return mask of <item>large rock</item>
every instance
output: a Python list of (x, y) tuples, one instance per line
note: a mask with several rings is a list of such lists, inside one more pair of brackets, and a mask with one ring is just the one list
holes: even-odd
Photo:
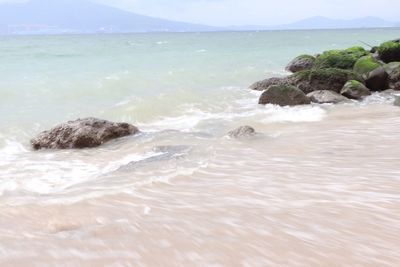
[(371, 93), (368, 88), (358, 81), (352, 80), (353, 81), (349, 81), (346, 83), (341, 91), (341, 94), (348, 98), (358, 100), (366, 96), (371, 95)]
[(357, 80), (362, 81), (361, 77), (352, 71), (333, 68), (326, 69), (317, 69), (302, 71), (296, 73), (292, 75), (288, 78), (291, 84), (297, 87), (307, 94), (314, 91), (323, 90), (330, 90), (339, 93), (347, 81), (352, 80)]
[(316, 58), (315, 64), (314, 68), (331, 68), (348, 69), (352, 69), (357, 60), (363, 56), (367, 55), (369, 52), (364, 49), (365, 48), (359, 47), (353, 47), (343, 50), (332, 50), (326, 51)]
[(229, 132), (228, 135), (231, 138), (235, 138), (248, 137), (254, 135), (256, 132), (254, 128), (250, 126), (242, 126), (238, 128)]
[(290, 72), (295, 73), (299, 71), (306, 70), (313, 68), (316, 58), (310, 55), (300, 55), (294, 59), (287, 65), (286, 70)]
[(367, 77), (369, 73), (378, 68), (381, 66), (378, 60), (373, 57), (372, 55), (368, 55), (368, 56), (361, 57), (361, 58), (357, 60), (354, 66), (353, 71), (358, 74), (365, 78)]
[(399, 83), (400, 81), (400, 62), (394, 62), (386, 64), (383, 66), (385, 70), (389, 77), (388, 80), (390, 89), (391, 88), (395, 88), (397, 83)]
[(368, 88), (373, 91), (381, 91), (387, 89), (389, 86), (388, 81), (388, 77), (389, 77), (387, 73), (383, 67), (379, 67), (369, 73), (365, 79), (365, 83)]
[(386, 63), (400, 61), (400, 43), (396, 40), (392, 41), (390, 41), (383, 43), (379, 46), (377, 50), (379, 54), (380, 59)]
[(335, 103), (345, 102), (349, 100), (349, 99), (344, 96), (337, 93), (333, 91), (327, 90), (317, 90), (319, 91), (314, 91), (308, 94), (307, 95), (307, 96), (312, 102), (321, 104), (328, 103), (332, 103), (337, 104)]
[(310, 104), (310, 101), (304, 93), (299, 89), (293, 86), (289, 85), (274, 85), (269, 87), (266, 91), (264, 91), (259, 100), (259, 104), (273, 104), (283, 106), (293, 106), (297, 105)]
[(44, 149), (76, 149), (97, 147), (108, 141), (125, 136), (132, 135), (138, 132), (138, 129), (134, 126), (127, 123), (116, 123), (104, 120), (93, 118), (87, 118), (83, 119), (80, 119), (61, 124), (48, 131), (45, 131), (41, 133), (35, 138), (30, 141), (35, 150)]
[(274, 78), (270, 78), (260, 81), (259, 81), (251, 85), (249, 88), (253, 90), (262, 91), (267, 90), (270, 86), (275, 85), (279, 85), (290, 84), (287, 77), (278, 78), (276, 77), (272, 77)]

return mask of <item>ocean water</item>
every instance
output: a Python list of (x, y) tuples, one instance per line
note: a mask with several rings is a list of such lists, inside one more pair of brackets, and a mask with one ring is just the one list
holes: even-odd
[[(316, 54), (326, 50), (366, 44), (374, 45), (400, 36), (400, 29), (361, 29), (354, 30), (198, 33), (177, 33), (110, 35), (23, 36), (0, 36), (0, 266), (252, 266), (398, 266), (400, 262), (400, 179), (398, 130), (400, 126), (400, 109), (392, 105), (395, 96), (387, 94), (374, 94), (363, 101), (336, 105), (316, 105), (293, 107), (257, 106), (260, 93), (248, 90), (250, 83), (269, 77), (286, 75), (285, 64), (300, 53)], [(60, 122), (88, 116), (132, 123), (141, 129), (141, 134), (110, 142), (100, 148), (68, 151), (31, 151), (29, 139)], [(236, 140), (226, 138), (226, 133), (241, 125), (251, 125), (259, 132), (255, 137)]]

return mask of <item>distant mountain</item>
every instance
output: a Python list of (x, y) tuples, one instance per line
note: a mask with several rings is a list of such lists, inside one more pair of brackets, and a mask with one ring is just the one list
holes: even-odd
[(302, 20), (288, 24), (273, 26), (241, 26), (231, 27), (231, 29), (238, 30), (276, 30), (291, 29), (295, 30), (312, 29), (337, 29), (360, 28), (370, 28), (391, 27), (395, 27), (396, 23), (386, 21), (382, 19), (374, 17), (367, 17), (349, 20), (334, 19), (323, 17), (313, 17)]
[(119, 32), (159, 32), (172, 31), (176, 32), (195, 31), (214, 31), (219, 29), (214, 27), (187, 23), (178, 22), (135, 14), (130, 12), (84, 0), (70, 0), (66, 1), (52, 0), (32, 0), (25, 3), (12, 3), (0, 4), (0, 32), (12, 34), (35, 33), (85, 33), (104, 32), (108, 33)]

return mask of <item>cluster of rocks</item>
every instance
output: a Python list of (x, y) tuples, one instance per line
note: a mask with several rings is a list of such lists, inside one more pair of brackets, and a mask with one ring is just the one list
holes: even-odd
[[(354, 47), (343, 50), (331, 50), (315, 56), (307, 55), (301, 55), (290, 62), (286, 69), (294, 74), (281, 78), (271, 78), (257, 82), (249, 88), (263, 92), (259, 100), (259, 104), (274, 104), (282, 106), (290, 106), (308, 104), (312, 102), (319, 103), (340, 103), (350, 99), (359, 100), (375, 91), (383, 91), (387, 89), (400, 90), (400, 40), (393, 40), (382, 44), (368, 51), (361, 47)], [(47, 149), (76, 149), (97, 147), (111, 140), (139, 133), (138, 128), (128, 123), (116, 123), (94, 118), (86, 118), (67, 122), (59, 125), (48, 131), (44, 131), (30, 141), (34, 150)], [(238, 138), (251, 136), (257, 133), (251, 126), (242, 126), (228, 133), (229, 138)], [(395, 104), (400, 106), (400, 98), (397, 98)]]
[(400, 40), (394, 40), (383, 43), (379, 47), (374, 47), (368, 51), (363, 48), (357, 46), (342, 50), (330, 50), (316, 56), (306, 55), (302, 55), (297, 57), (290, 62), (286, 68), (287, 71), (292, 72), (289, 76), (280, 78), (274, 77), (257, 82), (249, 87), (253, 90), (263, 91), (259, 101), (260, 104), (274, 104), (282, 106), (289, 106), (309, 104), (312, 102), (319, 103), (338, 103), (350, 100), (359, 100), (375, 91), (383, 91), (389, 89), (396, 90), (400, 90)]

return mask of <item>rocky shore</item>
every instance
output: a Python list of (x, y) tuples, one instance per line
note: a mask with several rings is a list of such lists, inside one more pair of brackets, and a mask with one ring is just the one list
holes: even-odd
[[(310, 55), (301, 55), (292, 60), (285, 69), (293, 74), (286, 77), (274, 77), (259, 81), (250, 86), (251, 90), (263, 91), (258, 102), (263, 105), (270, 104), (284, 106), (307, 105), (313, 103), (323, 104), (328, 103), (335, 104), (353, 100), (361, 100), (373, 92), (382, 91), (391, 92), (400, 91), (400, 39), (386, 42), (377, 47), (373, 47), (368, 51), (361, 47), (357, 46), (342, 50), (330, 50), (314, 56)], [(30, 141), (34, 150), (47, 149), (76, 149), (97, 147), (111, 140), (138, 133), (140, 129), (127, 123), (117, 123), (94, 118), (86, 118), (67, 122), (59, 125), (48, 131), (43, 132)], [(242, 126), (228, 133), (229, 138), (239, 138), (253, 135), (257, 133), (251, 126)], [(396, 98), (394, 104), (400, 106), (400, 98)]]
[(303, 105), (313, 103), (338, 103), (353, 100), (360, 100), (374, 92), (384, 91), (389, 89), (394, 90), (400, 90), (400, 39), (382, 43), (377, 47), (373, 47), (369, 51), (361, 47), (357, 46), (341, 50), (329, 50), (317, 55), (301, 55), (292, 60), (285, 69), (293, 74), (286, 77), (274, 77), (259, 81), (249, 87), (253, 90), (263, 91), (258, 104), (274, 104), (282, 106), (286, 106)]

